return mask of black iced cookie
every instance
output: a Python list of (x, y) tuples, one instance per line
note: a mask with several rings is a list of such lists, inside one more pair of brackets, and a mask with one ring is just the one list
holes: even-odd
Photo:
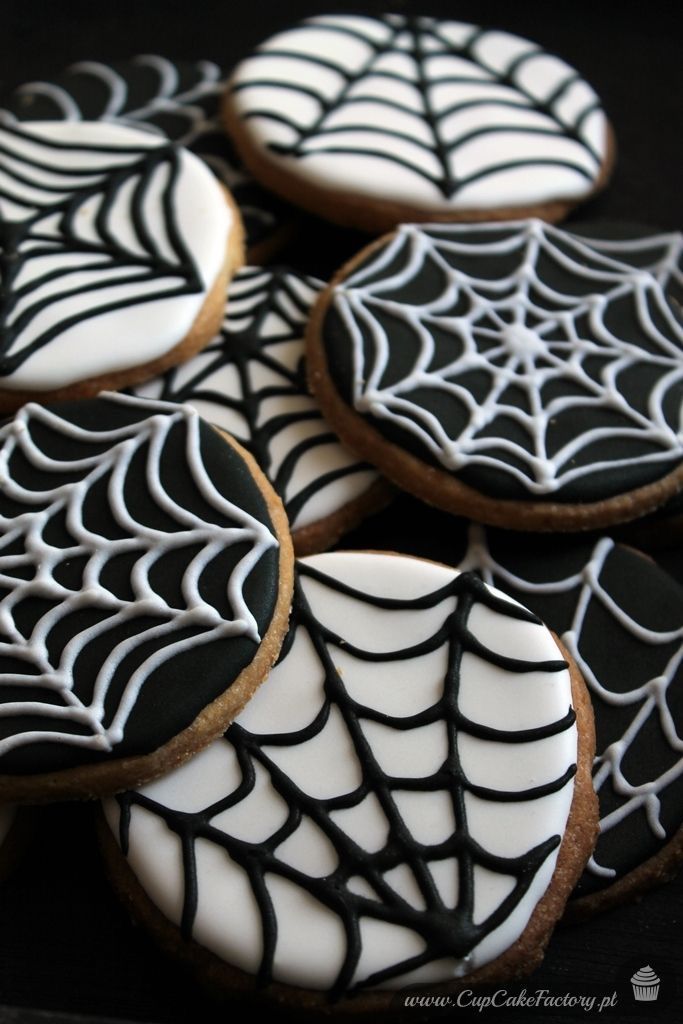
[(336, 275), (314, 310), (309, 337), (309, 376), (326, 414), (345, 440), (406, 489), (445, 509), (486, 523), (524, 529), (582, 529), (632, 519), (662, 504), (683, 485), (683, 436), (679, 411), (683, 400), (683, 327), (674, 274), (680, 266), (683, 238), (678, 232), (645, 234), (639, 229), (595, 225), (562, 230), (534, 219), (503, 225), (404, 226), (362, 252)]
[(291, 589), (291, 552), (281, 505), (249, 455), (187, 408), (114, 394), (88, 401), (51, 406), (27, 405), (0, 429), (0, 793), (4, 799), (41, 799), (112, 792), (136, 778), (150, 778), (184, 759), (220, 733), (262, 680), (276, 656), (285, 626)]

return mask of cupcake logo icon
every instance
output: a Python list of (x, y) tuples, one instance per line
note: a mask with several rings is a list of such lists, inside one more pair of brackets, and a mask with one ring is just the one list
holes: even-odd
[(660, 979), (649, 964), (638, 970), (631, 978), (634, 997), (636, 1001), (654, 1001), (658, 999), (660, 984)]

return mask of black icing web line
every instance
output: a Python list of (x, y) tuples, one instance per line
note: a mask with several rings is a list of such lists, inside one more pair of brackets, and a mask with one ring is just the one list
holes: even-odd
[[(618, 243), (581, 238), (533, 219), (506, 225), (480, 225), (474, 228), (401, 227), (385, 247), (337, 288), (333, 301), (353, 345), (354, 407), (407, 430), (447, 469), (458, 470), (473, 465), (489, 466), (514, 477), (534, 493), (548, 493), (592, 472), (634, 463), (662, 463), (681, 456), (681, 423), (665, 405), (683, 381), (683, 328), (664, 294), (683, 243), (678, 233)], [(384, 384), (386, 371), (392, 367), (392, 327), (397, 319), (413, 334), (416, 356), (400, 378)], [(459, 406), (462, 421), (455, 432), (415, 394), (424, 389), (443, 394)], [(658, 377), (637, 409), (622, 392), (621, 375), (633, 389), (633, 369), (638, 366)], [(584, 454), (605, 439), (640, 443), (635, 455)], [(516, 264), (494, 280), (459, 268), (473, 258), (482, 275), (487, 261), (502, 258)], [(628, 305), (629, 337), (615, 335), (608, 322), (613, 307)], [(435, 331), (447, 338), (453, 354), (434, 367)], [(559, 271), (574, 289), (566, 294), (548, 282), (549, 274)], [(485, 395), (474, 395), (469, 382), (474, 374), (487, 381)], [(556, 421), (562, 416), (569, 439), (558, 440)], [(524, 404), (509, 397), (511, 391), (524, 394)], [(584, 417), (600, 417), (594, 426), (584, 426)]]
[[(468, 792), (485, 801), (514, 802), (534, 800), (561, 790), (574, 777), (576, 766), (571, 764), (559, 778), (525, 791), (503, 792), (476, 785), (467, 779), (460, 762), (457, 736), (462, 733), (493, 742), (525, 743), (565, 732), (576, 720), (571, 706), (564, 717), (543, 727), (512, 732), (484, 726), (468, 719), (459, 708), (459, 672), (463, 654), (469, 652), (512, 673), (565, 671), (564, 661), (521, 661), (495, 653), (474, 637), (467, 625), (472, 610), (478, 603), (512, 620), (537, 623), (538, 619), (524, 609), (492, 594), (474, 574), (462, 574), (444, 587), (416, 599), (375, 598), (299, 562), (291, 624), (281, 661), (286, 657), (298, 629), (306, 630), (324, 673), (324, 702), (308, 727), (290, 733), (257, 735), (235, 722), (224, 738), (234, 747), (242, 776), (239, 786), (227, 796), (197, 813), (173, 811), (143, 793), (131, 791), (119, 796), (121, 848), (127, 853), (132, 809), (138, 806), (158, 816), (179, 839), (183, 852), (184, 896), (181, 929), (190, 938), (199, 900), (194, 844), (199, 837), (222, 847), (248, 875), (262, 918), (263, 953), (257, 979), (263, 987), (272, 980), (278, 921), (265, 876), (277, 874), (307, 891), (342, 920), (347, 944), (344, 962), (329, 995), (335, 1000), (351, 989), (361, 952), (360, 918), (368, 917), (413, 929), (425, 942), (424, 952), (364, 978), (358, 987), (378, 985), (443, 957), (467, 958), (477, 944), (503, 922), (520, 902), (542, 864), (560, 844), (561, 836), (555, 835), (518, 857), (492, 855), (469, 834), (465, 798)], [(301, 584), (307, 578), (371, 607), (403, 611), (434, 608), (450, 597), (457, 598), (456, 608), (430, 637), (415, 647), (378, 653), (355, 647), (317, 620)], [(442, 698), (429, 709), (403, 718), (384, 714), (351, 698), (334, 664), (335, 647), (366, 663), (415, 658), (448, 645), (448, 663)], [(264, 748), (287, 747), (306, 742), (321, 733), (334, 707), (340, 713), (361, 765), (363, 780), (356, 790), (330, 799), (313, 798), (301, 790), (278, 766)], [(442, 766), (428, 778), (394, 777), (384, 774), (360, 725), (365, 719), (404, 731), (445, 720), (448, 737), (448, 755)], [(266, 769), (274, 789), (288, 805), (287, 820), (269, 839), (258, 843), (237, 839), (211, 824), (213, 818), (250, 795), (255, 785), (255, 763)], [(450, 793), (456, 828), (446, 840), (428, 846), (416, 840), (405, 823), (394, 798), (394, 790), (429, 791), (446, 789)], [(305, 815), (328, 837), (339, 858), (339, 866), (325, 878), (312, 877), (278, 858), (276, 848), (296, 830)], [(381, 849), (371, 853), (364, 850), (330, 817), (332, 812), (358, 806), (371, 792), (377, 798), (389, 824), (389, 838)], [(514, 888), (482, 923), (474, 923), (474, 868), (478, 865), (514, 878)], [(459, 893), (455, 909), (446, 906), (429, 869), (430, 862), (456, 857), (458, 862)], [(398, 865), (410, 867), (427, 908), (417, 909), (383, 877)], [(361, 876), (377, 894), (377, 900), (352, 892), (347, 885), (353, 876)]]
[[(250, 450), (281, 496), (292, 527), (301, 526), (310, 500), (340, 481), (369, 474), (370, 468), (342, 449), (335, 434), (329, 428), (307, 390), (303, 335), (312, 304), (319, 292), (322, 283), (281, 268), (247, 268), (238, 272), (230, 285), (229, 296), (221, 333), (198, 357), (181, 367), (174, 368), (158, 379), (133, 390), (139, 394), (173, 402), (197, 404), (204, 416), (221, 426), (221, 408), (237, 413), (243, 422), (243, 430), (230, 422), (228, 428)], [(336, 453), (333, 467), (317, 474), (304, 485), (296, 484), (295, 474), (322, 449), (333, 445)], [(273, 448), (285, 432), (302, 423), (311, 424), (304, 437), (287, 447), (286, 454), (276, 457)], [(236, 370), (239, 388), (229, 389), (220, 375), (229, 366)], [(300, 346), (300, 357), (293, 363), (281, 349), (291, 350), (291, 342)], [(268, 373), (268, 383), (256, 385), (254, 375), (260, 366)], [(275, 400), (282, 403), (281, 412), (264, 415), (264, 407)]]
[[(435, 19), (389, 15), (372, 19), (387, 27), (387, 38), (381, 42), (342, 19), (319, 17), (299, 24), (297, 31), (324, 29), (365, 44), (369, 52), (364, 64), (350, 72), (340, 59), (269, 45), (255, 52), (251, 59), (282, 58), (320, 67), (341, 76), (341, 83), (331, 96), (293, 78), (251, 77), (233, 84), (233, 92), (271, 87), (314, 100), (320, 111), (305, 127), (288, 114), (285, 102), (277, 108), (256, 106), (242, 113), (245, 120), (257, 118), (284, 125), (296, 138), (292, 143), (270, 141), (267, 147), (277, 154), (302, 159), (324, 153), (376, 157), (398, 164), (430, 182), (440, 194), (449, 200), (468, 185), (501, 172), (530, 167), (567, 168), (584, 178), (588, 186), (597, 176), (603, 158), (591, 145), (585, 130), (590, 115), (601, 108), (594, 94), (570, 120), (561, 113), (561, 103), (572, 86), (583, 79), (566, 64), (557, 72), (549, 95), (541, 98), (522, 85), (519, 76), (525, 65), (544, 52), (529, 42), (527, 51), (510, 58), (502, 72), (477, 53), (477, 45), (490, 33), (474, 25), (465, 43), (458, 45), (446, 37)], [(574, 159), (567, 154), (522, 157), (483, 164), (466, 174), (455, 175), (455, 162), (460, 149), (474, 139), (497, 133), (568, 139), (579, 148)], [(386, 80), (417, 91), (420, 114), (431, 136), (429, 143), (405, 130), (361, 121), (337, 126), (329, 123), (339, 109), (367, 102), (415, 118), (416, 108), (396, 98), (355, 89), (367, 77)], [(543, 115), (547, 124), (509, 123), (486, 124), (482, 116), (477, 126), (450, 138), (443, 121), (462, 110), (491, 107)], [(438, 111), (430, 96), (435, 87), (447, 84), (469, 84), (478, 95)], [(478, 74), (432, 75), (428, 63), (437, 55), (451, 55), (470, 62)], [(377, 65), (390, 52), (406, 53), (414, 60), (416, 79)], [(410, 157), (410, 149), (421, 151), (438, 171), (429, 171), (421, 160)], [(372, 141), (351, 143), (337, 139), (355, 131)], [(406, 155), (391, 150), (391, 140), (407, 145)], [(396, 44), (406, 34), (412, 39), (409, 47)], [(501, 87), (508, 91), (501, 97)]]
[[(148, 93), (133, 100), (126, 64), (116, 62), (111, 65), (96, 61), (82, 61), (72, 65), (54, 81), (36, 81), (24, 84), (16, 90), (8, 109), (0, 111), (0, 121), (51, 120), (100, 120), (127, 125), (150, 127), (172, 141), (189, 148), (204, 160), (233, 193), (242, 214), (250, 246), (259, 243), (276, 228), (283, 212), (280, 201), (263, 190), (244, 169), (221, 123), (219, 102), (227, 84), (221, 68), (212, 61), (181, 62), (180, 66), (160, 55), (146, 54), (132, 58), (129, 62), (132, 68), (146, 71)], [(104, 90), (104, 95), (97, 107), (93, 109), (94, 100)], [(36, 119), (36, 105), (40, 113)]]
[[(587, 863), (586, 871), (608, 884), (617, 877), (617, 868), (604, 862), (607, 855), (599, 838), (623, 825), (630, 815), (642, 810), (654, 837), (663, 842), (670, 838), (660, 819), (660, 795), (683, 775), (683, 740), (668, 704), (668, 689), (680, 682), (683, 659), (683, 625), (675, 629), (655, 630), (638, 623), (620, 606), (617, 594), (610, 593), (601, 578), (616, 548), (614, 541), (605, 536), (596, 542), (588, 560), (567, 576), (555, 579), (545, 572), (543, 581), (529, 580), (511, 571), (492, 553), (485, 530), (480, 525), (470, 525), (468, 551), (462, 561), (463, 568), (477, 571), (488, 584), (505, 588), (506, 592), (517, 594), (523, 603), (542, 608), (545, 596), (572, 592), (575, 596), (572, 613), (562, 621), (552, 621), (548, 624), (556, 630), (576, 662), (596, 703), (633, 708), (633, 717), (622, 735), (596, 754), (593, 775), (594, 787), (599, 798), (602, 788), (619, 796), (619, 806), (607, 812), (601, 807), (600, 834), (595, 852)], [(652, 675), (637, 681), (630, 690), (612, 691), (607, 680), (597, 675), (589, 649), (585, 646), (583, 633), (586, 620), (594, 603), (602, 607), (618, 626), (651, 651)], [(656, 778), (636, 784), (631, 783), (623, 771), (622, 761), (652, 716), (656, 716), (661, 734), (669, 744), (672, 759)], [(598, 744), (601, 739), (598, 714)]]
[[(69, 145), (42, 138), (20, 128), (0, 125), (0, 166), (3, 172), (0, 199), (20, 210), (20, 219), (0, 218), (0, 375), (11, 375), (34, 353), (66, 330), (85, 320), (128, 307), (200, 292), (203, 286), (194, 260), (183, 239), (174, 213), (174, 197), (180, 169), (180, 154), (171, 144), (145, 149), (127, 146)], [(22, 343), (23, 332), (31, 331), (44, 309), (72, 299), (79, 301), (50, 327), (36, 330), (35, 337)], [(114, 217), (119, 216), (123, 194), (135, 238), (133, 244), (118, 234)], [(22, 284), (22, 275), (45, 256), (61, 264), (39, 272)], [(5, 143), (13, 138), (30, 142), (33, 156), (21, 156)], [(76, 149), (84, 162), (77, 169), (60, 162), (60, 155)], [(148, 216), (147, 204), (155, 202), (163, 226), (156, 231)], [(84, 230), (81, 221), (87, 209), (97, 204), (97, 214), (86, 217), (96, 239)], [(21, 194), (21, 187), (29, 185), (34, 193), (31, 199)], [(109, 153), (113, 162), (103, 168), (100, 159)], [(93, 275), (90, 284), (78, 279), (85, 274)], [(155, 195), (160, 173), (163, 177), (159, 196)], [(123, 289), (119, 299), (106, 293)], [(88, 167), (86, 154), (91, 153), (92, 164)]]
[[(106, 404), (111, 403), (113, 415), (127, 414), (133, 422), (91, 430), (38, 405), (28, 404), (0, 432), (0, 470), (3, 490), (0, 511), (0, 755), (26, 745), (49, 742), (109, 751), (120, 741), (139, 695), (154, 672), (179, 654), (233, 636), (259, 641), (258, 624), (248, 605), (243, 586), (249, 574), (275, 540), (267, 527), (218, 492), (203, 463), (200, 422), (193, 410), (116, 395), (101, 395), (100, 422), (108, 420)], [(205, 500), (207, 518), (183, 505), (162, 478), (160, 467), (168, 448), (183, 459), (194, 489)], [(137, 517), (131, 506), (129, 476), (133, 462), (143, 461), (147, 493), (167, 525), (158, 528)], [(203, 576), (220, 566), (221, 554), (235, 546), (240, 552), (221, 596), (206, 599)], [(178, 573), (178, 595), (166, 595), (156, 576), (159, 564), (169, 555), (184, 562)], [(119, 559), (130, 564), (130, 593), (126, 595), (110, 572)], [(54, 453), (66, 444), (77, 446), (68, 458)], [(23, 483), (26, 462), (35, 476), (32, 486)]]

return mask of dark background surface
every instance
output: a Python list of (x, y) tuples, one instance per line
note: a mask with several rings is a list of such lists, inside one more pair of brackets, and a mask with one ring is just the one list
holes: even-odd
[[(217, 1006), (175, 965), (162, 958), (145, 935), (131, 925), (104, 880), (92, 834), (89, 809), (75, 805), (41, 809), (32, 814), (32, 834), (17, 868), (0, 886), (0, 1022), (61, 1021), (53, 1012), (160, 1022), (240, 1022), (251, 1012), (237, 1005)], [(621, 218), (664, 228), (683, 228), (683, 46), (674, 3), (538, 2), (434, 2), (427, 4), (395, 2), (387, 6), (393, 11), (441, 15), (507, 29), (529, 37), (576, 66), (600, 93), (618, 139), (617, 171), (606, 192), (579, 213), (579, 217)], [(119, 60), (141, 53), (156, 53), (176, 59), (211, 59), (227, 70), (259, 40), (303, 16), (333, 10), (384, 11), (386, 4), (200, 2), (113, 0), (104, 5), (88, 0), (0, 0), (0, 103), (20, 83), (56, 75), (74, 60)], [(544, 988), (555, 994), (618, 995), (617, 1005), (602, 1012), (545, 1008), (483, 1012), (471, 1019), (543, 1022), (606, 1019), (614, 1021), (680, 1021), (683, 1002), (683, 884), (680, 880), (591, 922), (556, 932), (543, 965), (523, 986), (531, 993)], [(348, 544), (399, 549), (449, 561), (451, 520), (406, 498), (355, 532)], [(302, 223), (286, 257), (293, 266), (324, 278), (360, 246), (358, 237), (310, 221)], [(628, 981), (634, 970), (650, 963), (663, 980), (660, 999), (654, 1004), (635, 1004)], [(658, 559), (683, 581), (683, 559), (678, 549), (660, 552)], [(451, 1010), (448, 1020), (470, 1019), (465, 1011)]]

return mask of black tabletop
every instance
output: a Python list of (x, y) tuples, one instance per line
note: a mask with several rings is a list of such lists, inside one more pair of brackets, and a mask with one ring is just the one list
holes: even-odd
[[(32, 813), (27, 844), (19, 865), (0, 886), (0, 1021), (25, 1024), (79, 1014), (100, 1020), (240, 1022), (250, 1011), (237, 1004), (217, 1005), (157, 951), (146, 935), (132, 925), (112, 894), (101, 869), (88, 807), (72, 805), (38, 809)], [(674, 4), (663, 2), (633, 4), (521, 2), (415, 2), (396, 0), (390, 10), (440, 15), (510, 30), (531, 38), (577, 67), (601, 95), (618, 139), (618, 164), (609, 188), (573, 218), (618, 218), (670, 229), (683, 229), (682, 45)], [(88, 59), (109, 61), (149, 52), (177, 59), (213, 60), (227, 70), (259, 40), (303, 16), (326, 11), (383, 11), (384, 4), (244, 2), (158, 0), (2, 0), (0, 7), (0, 105), (20, 83), (55, 76), (73, 61)], [(588, 923), (556, 931), (544, 963), (523, 985), (508, 985), (510, 993), (541, 994), (535, 1007), (449, 1011), (450, 1019), (553, 1022), (591, 1019), (679, 1021), (683, 990), (682, 929), (683, 883), (679, 880)], [(391, 548), (449, 561), (449, 518), (405, 498), (355, 532), (346, 544)], [(284, 256), (294, 267), (325, 278), (363, 243), (356, 235), (304, 220)], [(663, 980), (657, 1003), (635, 1003), (628, 983), (632, 972), (649, 963)], [(683, 581), (683, 559), (678, 549), (660, 551), (660, 562)]]

